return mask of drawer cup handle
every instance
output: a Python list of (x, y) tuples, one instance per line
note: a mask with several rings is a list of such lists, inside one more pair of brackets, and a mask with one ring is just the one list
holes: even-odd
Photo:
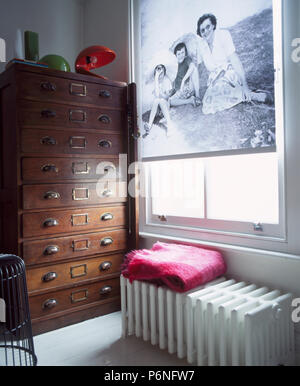
[(100, 245), (103, 246), (107, 246), (112, 244), (113, 243), (113, 239), (111, 237), (107, 237), (102, 239), (101, 238)]
[(51, 110), (42, 110), (41, 113), (42, 117), (48, 118), (52, 118), (56, 116), (56, 112)]
[(57, 273), (55, 272), (50, 272), (46, 274), (42, 277), (42, 281), (45, 282), (49, 282), (55, 280), (57, 277)]
[(111, 293), (112, 289), (112, 287), (110, 286), (105, 286), (100, 289), (100, 294), (102, 295), (106, 295), (110, 293)]
[(107, 148), (112, 148), (112, 142), (107, 140), (100, 140), (98, 144), (100, 146), (98, 147)]
[(100, 90), (99, 95), (101, 97), (106, 98), (110, 98), (111, 96), (110, 92), (106, 90)]
[(113, 219), (113, 214), (109, 213), (103, 213), (105, 214), (101, 215), (101, 221), (108, 221)]
[(43, 137), (41, 140), (41, 144), (46, 145), (52, 145), (52, 146), (57, 144), (56, 140), (55, 139), (55, 138), (47, 136), (48, 137)]
[(109, 174), (111, 171), (111, 173), (115, 173), (116, 171), (116, 167), (111, 165), (109, 165), (105, 167), (104, 170), (105, 174)]
[(59, 247), (54, 245), (51, 245), (47, 247), (44, 251), (44, 255), (51, 255), (55, 254), (59, 252)]
[(60, 199), (60, 194), (58, 192), (48, 191), (50, 192), (46, 192), (44, 196), (45, 199)]
[(43, 224), (45, 228), (46, 227), (51, 227), (58, 226), (59, 224), (59, 223), (56, 219), (48, 218), (50, 219), (46, 219)]
[(114, 194), (113, 193), (111, 190), (107, 189), (108, 190), (104, 190), (102, 193), (103, 196), (106, 197), (110, 197)]
[(48, 300), (44, 302), (42, 308), (45, 309), (51, 309), (55, 307), (58, 303), (56, 299), (48, 299)]
[(103, 261), (99, 267), (100, 271), (107, 271), (112, 267), (112, 263), (109, 261), (105, 261), (104, 263)]
[(49, 165), (51, 164), (42, 166), (41, 170), (44, 172), (53, 172), (58, 173), (58, 168), (54, 165)]
[(103, 114), (104, 115), (100, 115), (98, 119), (101, 123), (108, 124), (112, 123), (111, 122), (111, 118), (107, 115)]
[(42, 84), (41, 82), (41, 87), (43, 90), (50, 91), (56, 91), (56, 85), (52, 83), (48, 82), (43, 82)]

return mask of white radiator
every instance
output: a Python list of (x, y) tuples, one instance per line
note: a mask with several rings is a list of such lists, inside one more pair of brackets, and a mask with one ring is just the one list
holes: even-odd
[(172, 354), (176, 353), (179, 358), (187, 358), (188, 363), (198, 365), (245, 366), (258, 365), (264, 366), (275, 365), (294, 365), (294, 327), (291, 317), (291, 310), (292, 294), (283, 294), (278, 290), (271, 290), (267, 288), (227, 279), (223, 277), (183, 294), (177, 293), (165, 287), (159, 287), (144, 282), (136, 281), (132, 283), (121, 275), (121, 291), (122, 331), (123, 337), (130, 335), (135, 335), (156, 345)]

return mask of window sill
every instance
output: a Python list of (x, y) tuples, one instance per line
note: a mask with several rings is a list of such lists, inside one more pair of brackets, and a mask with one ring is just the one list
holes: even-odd
[(172, 236), (168, 235), (164, 235), (160, 233), (152, 233), (143, 231), (139, 233), (141, 238), (149, 239), (150, 238), (157, 239), (165, 241), (172, 241), (192, 244), (211, 247), (217, 248), (221, 249), (225, 251), (238, 251), (243, 253), (259, 255), (263, 255), (265, 257), (273, 257), (291, 260), (296, 260), (300, 261), (300, 256), (292, 254), (270, 250), (254, 248), (247, 247), (234, 245), (230, 244), (220, 243), (202, 240), (191, 238)]
[[(158, 222), (150, 221), (143, 226), (147, 233), (147, 229), (158, 229), (159, 233), (172, 235), (172, 232), (176, 232), (181, 231), (187, 234), (198, 234), (215, 235), (212, 237), (229, 237), (233, 239), (238, 239), (259, 240), (273, 242), (286, 243), (287, 239), (285, 235), (286, 233), (284, 229), (280, 230), (273, 234), (268, 234), (267, 232), (263, 232), (251, 233), (250, 228), (238, 229), (226, 230), (221, 228), (219, 229), (215, 226), (209, 227), (205, 227), (197, 226), (186, 224), (187, 225), (180, 224), (164, 223), (164, 225)], [(148, 233), (158, 233), (156, 232), (150, 232)], [(173, 236), (177, 236), (174, 233)], [(230, 244), (235, 244), (234, 242)], [(197, 237), (194, 238), (197, 240)]]

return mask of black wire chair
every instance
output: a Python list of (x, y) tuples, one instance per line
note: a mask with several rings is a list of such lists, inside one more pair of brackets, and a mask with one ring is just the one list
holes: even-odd
[(27, 287), (25, 271), (25, 265), (23, 261), (20, 257), (13, 255), (0, 255), (0, 296), (2, 308), (2, 318), (0, 318), (0, 366), (37, 366), (37, 358), (35, 354), (32, 332), (31, 322), (28, 299)]

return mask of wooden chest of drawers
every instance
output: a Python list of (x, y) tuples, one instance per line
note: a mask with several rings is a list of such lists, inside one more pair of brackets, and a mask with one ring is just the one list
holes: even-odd
[(127, 164), (135, 161), (136, 145), (131, 134), (136, 128), (136, 110), (135, 85), (99, 79), (94, 77), (16, 64), (0, 75), (1, 107), (1, 142), (0, 209), (1, 213), (0, 230), (1, 252), (19, 255), (25, 260), (33, 333), (37, 334), (120, 309), (119, 274), (124, 255), (127, 251), (137, 247), (138, 222), (137, 202), (127, 194), (127, 171), (120, 159), (119, 154), (126, 154)]

